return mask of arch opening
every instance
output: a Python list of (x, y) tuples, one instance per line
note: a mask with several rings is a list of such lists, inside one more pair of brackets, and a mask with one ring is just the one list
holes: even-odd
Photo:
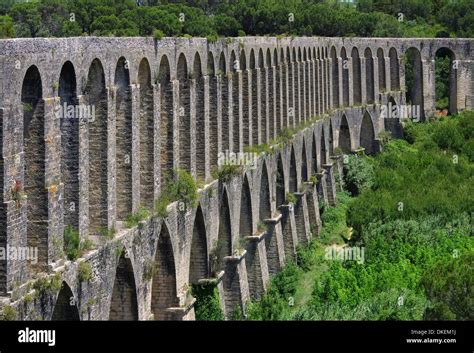
[(109, 320), (114, 321), (133, 321), (138, 320), (138, 307), (135, 280), (133, 269), (130, 259), (126, 258), (123, 251), (122, 252), (117, 267), (113, 290), (110, 307)]
[(366, 48), (364, 55), (365, 59), (366, 84), (366, 97), (367, 103), (372, 104), (374, 103), (375, 97), (374, 74), (374, 62), (370, 48)]
[(140, 203), (145, 207), (149, 209), (153, 208), (154, 188), (154, 106), (154, 93), (151, 81), (151, 72), (148, 60), (144, 58), (141, 61), (139, 67), (138, 80), (140, 87), (140, 111), (139, 115), (140, 141)]
[(454, 114), (457, 113), (457, 70), (455, 67), (454, 63), (456, 59), (454, 54), (449, 48), (442, 47), (436, 51), (435, 58), (435, 92), (436, 108), (440, 115)]
[(406, 96), (406, 103), (416, 108), (420, 115), (419, 118), (424, 121), (423, 84), (423, 70), (420, 51), (412, 46), (405, 52), (405, 74)]
[(390, 70), (390, 90), (392, 91), (396, 91), (400, 90), (400, 79), (398, 55), (394, 47), (389, 50)]
[(155, 320), (173, 320), (173, 314), (165, 309), (179, 306), (179, 302), (177, 296), (176, 276), (175, 259), (170, 235), (165, 223), (163, 223), (158, 241), (158, 245), (155, 257), (155, 270), (153, 275), (152, 294), (151, 302), (152, 308), (152, 312)]
[(338, 146), (342, 151), (344, 153), (350, 153), (351, 151), (351, 139), (350, 130), (347, 118), (345, 115), (343, 115), (341, 121), (339, 132), (339, 139)]
[(226, 65), (224, 53), (221, 53), (219, 61), (219, 68), (218, 72), (220, 83), (220, 87), (221, 95), (220, 93), (221, 105), (221, 117), (222, 139), (222, 152), (229, 151), (230, 146), (229, 137), (229, 86), (228, 79), (226, 73)]
[(378, 71), (378, 72), (379, 91), (383, 93), (386, 89), (386, 78), (385, 59), (384, 54), (382, 49), (380, 47), (377, 51)]
[(361, 104), (362, 100), (361, 77), (361, 65), (359, 53), (356, 47), (354, 47), (351, 52), (353, 75), (353, 96), (354, 104)]
[(335, 47), (332, 47), (331, 50), (332, 72), (332, 77), (333, 99), (333, 106), (338, 108), (340, 104), (339, 99), (339, 69), (338, 60)]
[(360, 130), (360, 146), (364, 148), (367, 155), (372, 155), (377, 152), (376, 148), (375, 133), (374, 126), (371, 118), (368, 112), (366, 111), (363, 117)]
[(348, 58), (344, 46), (341, 50), (342, 68), (342, 85), (343, 93), (342, 97), (343, 97), (342, 105), (345, 107), (349, 106), (349, 75)]
[(179, 113), (179, 164), (181, 169), (191, 172), (191, 123), (190, 108), (191, 104), (189, 75), (188, 72), (188, 67), (185, 55), (182, 53), (179, 57), (177, 67), (177, 78), (179, 82), (179, 107), (178, 105)]
[(61, 289), (56, 300), (54, 308), (52, 317), (52, 321), (79, 321), (80, 317), (75, 298), (70, 288), (67, 283), (63, 281), (61, 287)]
[(208, 54), (208, 64), (209, 86), (209, 135), (210, 133), (208, 144), (209, 142), (210, 167), (212, 168), (217, 166), (218, 152), (218, 113), (217, 109), (218, 105), (218, 82), (215, 70), (214, 58), (210, 51)]
[(197, 284), (200, 279), (205, 279), (209, 277), (208, 254), (207, 250), (206, 229), (201, 206), (198, 206), (194, 222), (193, 231), (193, 236), (191, 244), (191, 249), (189, 273), (189, 283), (193, 284)]
[(22, 86), (21, 100), (23, 107), (23, 142), (24, 164), (24, 192), (28, 195), (27, 220), (27, 246), (38, 248), (38, 266), (47, 264), (48, 244), (48, 194), (46, 190), (45, 175), (45, 162), (46, 158), (45, 135), (45, 125), (44, 104), (41, 77), (37, 66), (31, 66), (27, 71), (24, 78)]
[(160, 170), (160, 177), (161, 191), (164, 187), (167, 179), (169, 177), (174, 165), (174, 156), (173, 143), (174, 139), (173, 134), (173, 89), (170, 74), (170, 65), (167, 57), (163, 56), (161, 59), (159, 68), (158, 79), (160, 90)]
[(195, 86), (195, 104), (196, 138), (195, 142), (196, 150), (196, 172), (198, 178), (205, 179), (206, 158), (205, 147), (207, 143), (205, 133), (205, 99), (204, 94), (205, 89), (204, 78), (202, 74), (200, 54), (196, 53), (194, 58), (193, 75), (193, 83)]

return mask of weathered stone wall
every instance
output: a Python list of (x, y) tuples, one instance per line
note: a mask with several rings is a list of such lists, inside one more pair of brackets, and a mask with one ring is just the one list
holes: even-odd
[[(456, 61), (453, 107), (457, 110), (474, 108), (472, 40), (462, 39), (269, 38), (261, 37), (227, 39), (211, 43), (204, 39), (91, 38), (0, 40), (1, 199), (0, 206), (0, 247), (38, 246), (40, 260), (35, 266), (24, 260), (0, 261), (0, 306), (7, 304), (16, 307), (20, 319), (68, 319), (95, 320), (120, 319), (194, 319), (190, 283), (213, 280), (219, 288), (223, 309), (229, 317), (237, 306), (244, 310), (247, 299), (261, 296), (272, 274), (278, 272), (289, 258), (294, 258), (296, 244), (309, 242), (320, 230), (319, 202), (335, 204), (342, 164), (333, 151), (340, 146), (348, 154), (362, 146), (369, 154), (379, 151), (378, 134), (385, 129), (400, 134), (400, 120), (381, 119), (382, 105), (405, 103), (404, 53), (411, 47), (420, 52), (421, 105), (426, 117), (434, 112), (434, 57), (439, 47), (451, 50)], [(123, 226), (127, 216), (143, 207), (152, 208), (172, 167), (188, 170), (203, 183), (197, 207), (184, 209), (173, 203), (165, 220), (155, 215), (129, 230)], [(217, 166), (219, 154), (227, 151), (242, 152), (246, 146), (270, 142), (283, 128), (294, 127), (316, 116), (322, 118), (297, 133), (289, 143), (272, 150), (227, 182), (212, 180), (210, 171)], [(82, 240), (92, 239), (94, 248), (77, 261), (66, 261), (63, 254), (63, 233), (67, 225), (78, 229)], [(61, 289), (46, 290), (39, 296), (31, 296), (36, 278), (43, 273), (60, 275)], [(93, 109), (95, 115), (72, 121), (56, 116), (63, 104)], [(91, 265), (92, 278), (81, 281), (78, 270), (82, 261)], [(295, 193), (296, 204), (287, 201), (287, 193)], [(66, 297), (74, 296), (71, 308), (65, 307)], [(116, 229), (113, 239), (106, 234)], [(316, 175), (317, 186), (309, 180)]]

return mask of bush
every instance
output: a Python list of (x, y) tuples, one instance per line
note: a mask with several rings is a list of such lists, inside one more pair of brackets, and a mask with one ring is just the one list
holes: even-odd
[(92, 277), (92, 269), (91, 265), (87, 262), (80, 262), (78, 266), (78, 277), (80, 282), (89, 281)]
[(156, 40), (161, 40), (164, 36), (165, 38), (165, 33), (162, 31), (158, 29), (155, 29), (153, 33), (153, 38)]
[(363, 189), (372, 187), (374, 176), (374, 172), (373, 167), (368, 158), (364, 156), (348, 155), (347, 158), (347, 163), (344, 164), (344, 183), (347, 190), (352, 196), (358, 195)]
[(196, 302), (194, 308), (195, 310), (196, 320), (213, 321), (219, 321), (224, 320), (224, 315), (221, 309), (220, 304), (219, 292), (215, 284), (210, 283), (208, 284), (196, 284), (192, 286), (192, 295), (196, 298)]
[(72, 261), (76, 260), (78, 258), (79, 254), (79, 249), (80, 241), (79, 232), (76, 230), (71, 226), (67, 226), (64, 231), (64, 250), (68, 259)]

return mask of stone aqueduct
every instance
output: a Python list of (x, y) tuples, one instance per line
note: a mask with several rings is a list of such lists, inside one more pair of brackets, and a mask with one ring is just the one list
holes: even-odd
[[(450, 112), (473, 108), (473, 40), (460, 39), (273, 38), (269, 37), (230, 38), (211, 43), (204, 39), (90, 38), (0, 40), (0, 80), (1, 158), (0, 247), (38, 247), (38, 264), (22, 260), (0, 261), (0, 305), (12, 305), (21, 319), (141, 320), (156, 319), (194, 319), (194, 299), (189, 293), (190, 283), (211, 281), (217, 285), (225, 315), (263, 293), (271, 276), (290, 258), (295, 258), (295, 245), (308, 242), (320, 229), (319, 202), (335, 203), (341, 164), (333, 152), (336, 146), (349, 153), (363, 146), (368, 154), (379, 151), (378, 134), (383, 130), (399, 133), (398, 119), (380, 119), (381, 105), (405, 103), (405, 54), (410, 47), (414, 52), (412, 103), (422, 106), (423, 117), (434, 113), (434, 60), (437, 49), (447, 50), (456, 66), (450, 77)], [(183, 211), (173, 202), (165, 219), (154, 216), (127, 230), (123, 225), (124, 219), (142, 206), (151, 208), (159, 196), (166, 170), (183, 168), (207, 184), (199, 190), (199, 206)], [(220, 151), (243, 151), (244, 147), (267, 142), (286, 127), (293, 127), (316, 116), (322, 117), (297, 133), (291, 142), (259, 158), (256, 167), (249, 167), (226, 183), (211, 178)], [(66, 261), (62, 253), (64, 229), (68, 224), (79, 230), (81, 239), (91, 238), (96, 246), (77, 261)], [(60, 273), (62, 289), (26, 300), (39, 273)], [(56, 112), (65, 104), (95, 107), (94, 120), (58, 118)], [(78, 275), (79, 263), (85, 261), (92, 266), (92, 279), (82, 282)], [(114, 239), (106, 239), (103, 230), (117, 229)], [(294, 206), (285, 199), (289, 191), (297, 196)], [(27, 198), (17, 198), (21, 187)]]

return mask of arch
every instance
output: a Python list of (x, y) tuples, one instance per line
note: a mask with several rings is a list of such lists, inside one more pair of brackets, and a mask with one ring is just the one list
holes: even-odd
[(158, 240), (158, 244), (155, 257), (155, 269), (153, 276), (151, 305), (155, 320), (172, 320), (173, 318), (172, 314), (165, 309), (172, 307), (177, 307), (179, 303), (177, 296), (176, 275), (176, 271), (174, 255), (171, 239), (168, 229), (164, 221), (163, 222)]
[(365, 154), (372, 155), (376, 153), (375, 138), (375, 132), (373, 123), (370, 115), (366, 110), (361, 123), (360, 132), (360, 141), (359, 145), (365, 149)]
[[(319, 168), (320, 170), (323, 166), (323, 165), (327, 164), (327, 153), (325, 137), (324, 126), (322, 126), (321, 131), (320, 150), (320, 164)], [(332, 130), (331, 133), (332, 135)]]
[(195, 144), (196, 154), (196, 173), (198, 178), (204, 179), (205, 177), (206, 156), (205, 147), (207, 143), (205, 133), (205, 85), (201, 67), (201, 59), (199, 54), (197, 51), (194, 56), (193, 67), (193, 79), (195, 87), (195, 116), (196, 126), (195, 130), (196, 134), (196, 140)]
[(85, 91), (86, 102), (90, 106), (95, 108), (95, 119), (88, 124), (89, 142), (89, 180), (94, 182), (88, 182), (89, 200), (89, 233), (98, 235), (101, 228), (107, 228), (108, 222), (108, 206), (107, 193), (108, 187), (107, 164), (108, 158), (107, 154), (108, 144), (107, 140), (108, 132), (108, 96), (105, 84), (105, 76), (102, 64), (98, 59), (94, 59), (90, 66)]
[[(305, 94), (305, 116), (308, 120), (311, 116), (311, 88), (310, 84), (311, 80), (310, 78), (311, 76), (310, 55), (306, 56), (306, 49), (305, 47), (304, 56), (304, 66), (305, 74), (304, 78), (305, 84), (304, 82)], [(309, 49), (308, 51), (308, 55), (310, 53)]]
[(180, 168), (189, 172), (191, 171), (191, 127), (190, 104), (191, 106), (190, 96), (191, 92), (188, 71), (188, 65), (184, 53), (181, 53), (178, 58), (177, 69), (177, 78), (179, 81), (179, 103), (178, 107), (179, 113), (179, 162)]
[(302, 154), (301, 173), (301, 181), (303, 182), (307, 182), (308, 180), (308, 172), (307, 163), (306, 146), (305, 141), (303, 138), (302, 149)]
[(304, 78), (305, 76), (304, 63), (302, 60), (302, 53), (301, 48), (298, 48), (298, 58), (297, 69), (298, 71), (297, 80), (298, 96), (297, 113), (296, 115), (299, 123), (305, 119), (305, 115), (304, 94), (305, 94), (304, 87)]
[(333, 46), (330, 51), (331, 55), (332, 67), (332, 76), (333, 98), (333, 106), (338, 108), (340, 104), (339, 99), (339, 68), (337, 55), (335, 47)]
[(269, 139), (275, 138), (275, 129), (274, 108), (274, 102), (275, 104), (274, 97), (275, 99), (274, 92), (274, 79), (275, 71), (272, 65), (271, 53), (270, 49), (267, 49), (266, 57), (267, 59), (267, 96), (266, 94), (267, 100), (267, 115), (268, 125)]
[(288, 113), (289, 101), (288, 103), (289, 98), (287, 89), (288, 85), (287, 77), (288, 69), (287, 60), (285, 60), (283, 47), (281, 50), (281, 56), (280, 65), (279, 69), (281, 70), (280, 82), (279, 83), (280, 85), (281, 95), (277, 101), (281, 101), (281, 113), (280, 130), (288, 126)]
[(257, 85), (258, 79), (258, 73), (256, 69), (256, 64), (255, 53), (253, 49), (251, 49), (250, 56), (251, 83), (250, 94), (251, 103), (252, 129), (252, 144), (257, 146), (258, 142), (258, 130), (259, 126), (258, 113), (258, 89)]
[[(403, 128), (401, 124), (401, 120), (399, 111), (398, 106), (393, 97), (390, 96), (388, 102), (389, 100), (388, 109), (388, 114), (382, 114), (384, 121), (384, 126), (385, 130), (390, 132), (392, 137), (398, 138), (403, 136)], [(423, 117), (423, 109), (421, 109), (421, 114)]]
[(399, 68), (399, 64), (397, 52), (393, 47), (389, 49), (390, 69), (390, 85), (391, 83), (390, 90), (392, 91), (396, 90), (400, 90), (400, 85)]
[(251, 194), (248, 179), (246, 174), (243, 179), (243, 182), (241, 190), (240, 216), (239, 236), (244, 237), (251, 236), (253, 231), (252, 220), (252, 215), (253, 211), (252, 209)]
[[(60, 111), (61, 151), (61, 170), (62, 180), (64, 184), (63, 203), (64, 216), (63, 220), (65, 225), (78, 229), (79, 225), (79, 122), (78, 118), (88, 118), (84, 117), (76, 116), (75, 109), (78, 104), (76, 77), (74, 66), (69, 60), (62, 67), (59, 80), (58, 93), (60, 100)], [(69, 114), (71, 108), (73, 113)]]
[(208, 64), (209, 86), (209, 149), (210, 167), (212, 168), (217, 166), (218, 154), (218, 97), (218, 82), (216, 74), (214, 59), (212, 52), (208, 52)]
[(291, 146), (290, 159), (289, 182), (289, 193), (293, 193), (297, 192), (297, 176), (296, 161), (294, 147), (293, 145)]
[(160, 160), (161, 182), (161, 190), (163, 190), (167, 179), (174, 166), (174, 156), (173, 143), (174, 139), (173, 134), (173, 88), (171, 82), (169, 59), (164, 55), (163, 55), (160, 61), (158, 79), (160, 90), (160, 103), (161, 107), (160, 116)]
[(264, 143), (268, 141), (267, 135), (268, 117), (267, 110), (268, 106), (267, 95), (268, 94), (267, 87), (267, 78), (266, 71), (264, 65), (264, 61), (263, 52), (260, 48), (259, 55), (260, 77), (260, 124), (261, 142)]
[(329, 147), (328, 152), (329, 150), (329, 155), (330, 157), (334, 155), (334, 137), (333, 126), (333, 121), (331, 120), (329, 126), (328, 146)]
[(378, 71), (379, 91), (383, 93), (386, 89), (386, 78), (385, 59), (382, 47), (377, 50)]
[(224, 269), (224, 257), (232, 255), (232, 238), (231, 227), (230, 206), (228, 198), (227, 191), (224, 189), (220, 204), (219, 221), (218, 240), (216, 245), (215, 243), (216, 257), (212, 266), (212, 271), (215, 275), (220, 270)]
[(233, 137), (233, 152), (240, 152), (240, 129), (242, 125), (240, 122), (240, 109), (241, 101), (240, 103), (239, 84), (239, 74), (240, 70), (239, 63), (236, 58), (236, 54), (232, 50), (230, 60), (230, 70), (232, 73), (232, 82), (231, 80), (232, 88), (232, 100), (231, 109), (232, 111), (233, 129), (232, 133)]
[(317, 174), (318, 173), (317, 154), (317, 150), (316, 137), (314, 133), (312, 135), (311, 155), (311, 175), (313, 176)]
[(218, 71), (220, 83), (221, 99), (221, 114), (222, 148), (222, 152), (228, 151), (230, 149), (229, 134), (229, 94), (228, 79), (226, 73), (226, 64), (225, 57), (223, 52), (221, 52), (219, 60), (219, 71)]
[(128, 61), (122, 56), (116, 65), (115, 76), (116, 98), (116, 184), (117, 206), (117, 219), (124, 220), (129, 216), (132, 211), (132, 162), (131, 164), (132, 156), (132, 100), (128, 65)]
[(281, 108), (282, 104), (281, 89), (281, 65), (279, 65), (278, 54), (276, 47), (274, 50), (275, 67), (273, 68), (275, 79), (275, 96), (274, 100), (275, 104), (275, 136), (278, 136), (281, 130), (281, 124), (282, 126), (281, 117)]
[[(406, 96), (406, 101), (408, 105), (412, 105), (420, 107), (420, 118), (424, 120), (424, 102), (423, 95), (424, 97), (423, 76), (423, 66), (420, 51), (414, 47), (407, 48), (405, 55), (405, 74)], [(386, 123), (392, 123), (391, 119), (387, 119)], [(395, 102), (393, 106), (396, 106)]]
[(24, 165), (24, 191), (28, 196), (27, 219), (27, 246), (38, 248), (38, 264), (43, 265), (47, 263), (48, 235), (48, 194), (46, 190), (45, 177), (45, 162), (46, 158), (45, 135), (45, 123), (44, 104), (42, 86), (42, 81), (40, 73), (36, 66), (30, 66), (26, 72), (22, 85), (21, 100), (23, 107), (23, 143)]
[(147, 59), (143, 58), (139, 64), (138, 80), (140, 88), (140, 117), (139, 121), (140, 137), (140, 189), (140, 203), (145, 207), (149, 209), (153, 208), (154, 190), (154, 116), (154, 92), (151, 79), (151, 71), (149, 63)]
[(361, 66), (359, 53), (357, 48), (355, 47), (351, 51), (352, 65), (353, 70), (352, 74), (353, 82), (352, 80), (353, 86), (353, 94), (354, 104), (361, 104), (362, 100), (361, 77)]
[(250, 145), (250, 121), (249, 100), (249, 71), (247, 71), (247, 63), (245, 51), (242, 49), (240, 53), (240, 68), (242, 71), (242, 125), (242, 142), (244, 147)]
[(125, 258), (125, 251), (122, 251), (116, 270), (115, 278), (111, 300), (109, 315), (109, 320), (114, 321), (126, 321), (137, 320), (139, 319), (138, 312), (138, 304), (136, 291), (135, 278), (132, 264), (129, 258)]
[(365, 61), (366, 84), (366, 99), (367, 103), (372, 104), (374, 103), (375, 97), (374, 74), (374, 63), (372, 55), (372, 50), (371, 52), (370, 48), (366, 48), (364, 53)]
[[(294, 86), (294, 77), (293, 73), (294, 69), (294, 66), (290, 50), (291, 49), (287, 48), (288, 69), (288, 108), (287, 112), (288, 120), (288, 125), (294, 127), (295, 125), (295, 107)], [(294, 60), (294, 55), (293, 58)]]
[(343, 114), (341, 120), (341, 122), (339, 130), (339, 138), (338, 147), (345, 153), (350, 153), (351, 151), (351, 137), (350, 130), (347, 118), (345, 114)]
[(209, 277), (209, 270), (206, 232), (206, 228), (201, 205), (199, 205), (196, 212), (193, 229), (193, 236), (191, 244), (189, 275), (189, 283), (193, 284), (197, 284), (200, 279), (204, 279)]
[(80, 317), (75, 298), (68, 284), (63, 280), (61, 288), (55, 303), (52, 317), (52, 321), (79, 321)]
[(457, 69), (453, 67), (456, 57), (453, 51), (445, 47), (440, 47), (435, 54), (435, 71), (438, 75), (435, 75), (435, 91), (436, 109), (438, 110), (447, 109), (449, 114), (453, 114), (457, 113)]
[(268, 171), (265, 163), (263, 163), (260, 187), (259, 203), (260, 217), (261, 220), (270, 219), (271, 217), (270, 191), (269, 184)]
[(349, 104), (349, 77), (348, 60), (345, 48), (343, 47), (342, 46), (341, 50), (342, 70), (342, 99), (343, 97), (342, 104), (346, 108)]
[(281, 154), (279, 152), (277, 162), (276, 187), (276, 207), (278, 208), (285, 203), (285, 179), (283, 163)]

